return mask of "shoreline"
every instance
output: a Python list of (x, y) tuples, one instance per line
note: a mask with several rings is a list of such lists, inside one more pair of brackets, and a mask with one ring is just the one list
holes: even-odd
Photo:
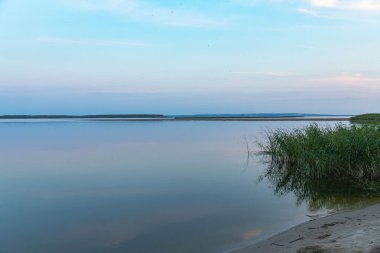
[(319, 118), (311, 117), (290, 117), (268, 118), (258, 118), (236, 117), (231, 117), (229, 118), (223, 117), (197, 118), (193, 118), (189, 117), (190, 118), (176, 118), (173, 120), (178, 121), (350, 121), (349, 117), (346, 118), (342, 117), (343, 118), (335, 117), (323, 117)]
[(310, 220), (271, 237), (258, 242), (245, 248), (230, 251), (230, 253), (293, 253), (331, 253), (335, 252), (342, 253), (366, 253), (376, 246), (380, 246), (380, 204), (376, 204), (363, 208), (351, 210), (340, 211), (327, 216)]
[(100, 121), (98, 122), (107, 121), (162, 121), (269, 121), (312, 121), (316, 122), (319, 121), (350, 121), (350, 117), (291, 117), (265, 118), (243, 117), (189, 117), (177, 118), (173, 117), (153, 118), (83, 118), (79, 117), (69, 118), (55, 118), (0, 118), (0, 123), (3, 122), (31, 121), (35, 122), (40, 121), (69, 121), (73, 120), (80, 121)]

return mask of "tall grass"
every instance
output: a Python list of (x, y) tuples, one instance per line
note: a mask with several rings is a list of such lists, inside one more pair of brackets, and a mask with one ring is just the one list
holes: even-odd
[[(268, 134), (266, 143), (261, 145), (264, 152), (269, 154), (271, 166), (268, 172), (283, 180), (282, 185), (291, 182), (292, 186), (296, 183), (302, 186), (306, 183), (313, 182), (330, 182), (330, 185), (345, 185), (363, 191), (380, 191), (380, 127), (375, 125), (349, 126), (338, 124), (332, 127), (320, 127), (316, 124), (312, 124), (304, 128), (292, 130), (283, 130), (281, 129), (273, 131)], [(293, 181), (288, 181), (291, 176)]]

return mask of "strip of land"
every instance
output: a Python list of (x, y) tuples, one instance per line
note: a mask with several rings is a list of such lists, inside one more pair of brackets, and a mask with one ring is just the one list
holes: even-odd
[(0, 120), (70, 120), (82, 120), (105, 121), (349, 121), (351, 117), (333, 116), (320, 116), (316, 117), (310, 116), (275, 116), (271, 117), (265, 116), (221, 116), (217, 115), (211, 116), (195, 116), (191, 115), (187, 116), (178, 116), (147, 114), (118, 114), (116, 115), (82, 115), (84, 116), (76, 115), (4, 115), (0, 116)]
[(254, 245), (244, 249), (233, 251), (233, 253), (302, 253), (366, 253), (377, 246), (380, 246), (380, 203), (372, 206), (361, 209), (355, 210), (338, 212), (329, 216), (320, 218), (306, 222), (258, 243)]
[(267, 117), (262, 118), (246, 117), (188, 117), (184, 118), (175, 118), (175, 120), (190, 121), (349, 121), (350, 119), (349, 117), (345, 118), (346, 117), (283, 117), (279, 118), (275, 117), (271, 118)]

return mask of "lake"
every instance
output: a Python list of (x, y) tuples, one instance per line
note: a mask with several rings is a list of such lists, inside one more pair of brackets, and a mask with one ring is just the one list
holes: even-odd
[[(323, 207), (319, 210), (309, 210), (307, 203), (297, 203), (296, 197), (291, 193), (280, 196), (274, 194), (272, 186), (267, 179), (259, 180), (267, 167), (261, 156), (255, 153), (258, 149), (256, 142), (262, 139), (268, 129), (287, 128), (309, 124), (308, 122), (208, 122), (189, 121), (183, 122), (127, 122), (67, 120), (57, 121), (2, 121), (0, 125), (0, 252), (15, 253), (45, 252), (66, 253), (124, 252), (133, 253), (188, 253), (192, 252), (219, 253), (248, 245), (309, 219), (308, 215), (330, 211)], [(246, 138), (252, 152), (248, 156)]]

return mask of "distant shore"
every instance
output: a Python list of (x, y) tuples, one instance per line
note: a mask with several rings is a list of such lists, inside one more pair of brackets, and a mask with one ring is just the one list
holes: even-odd
[(301, 224), (281, 233), (243, 249), (232, 251), (231, 253), (300, 253), (309, 253), (313, 252), (326, 253), (356, 253), (360, 252), (367, 253), (373, 248), (380, 245), (380, 204), (376, 204), (365, 208), (355, 210), (338, 212), (329, 216), (315, 219)]
[(187, 121), (185, 120), (194, 121), (348, 121), (351, 119), (348, 117), (281, 117), (277, 118), (275, 117), (271, 118), (267, 117), (268, 118), (262, 117), (264, 118), (244, 117), (208, 117), (210, 118), (204, 117), (200, 118), (196, 117), (189, 117), (187, 118), (177, 118), (174, 120)]
[(0, 116), (0, 121), (21, 120), (80, 120), (103, 121), (350, 121), (350, 117), (346, 116), (336, 117), (338, 116), (304, 117), (224, 117), (214, 116), (210, 117), (204, 116), (196, 117), (198, 116), (168, 116), (154, 115), (150, 116), (142, 115), (135, 116), (133, 115), (129, 116), (119, 115), (93, 115), (79, 116), (57, 115), (38, 115), (34, 116), (16, 115), (10, 116)]

